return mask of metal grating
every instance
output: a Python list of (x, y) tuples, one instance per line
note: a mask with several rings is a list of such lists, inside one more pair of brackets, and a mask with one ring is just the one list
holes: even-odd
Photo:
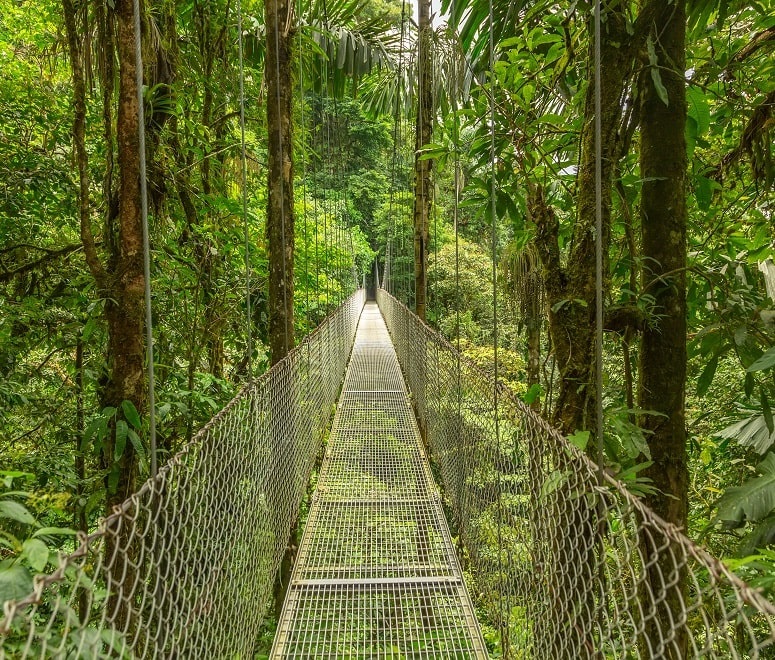
[(428, 576), (450, 576), (450, 563), (455, 560), (437, 503), (423, 499), (394, 502), (379, 500), (359, 501), (355, 500), (321, 501), (312, 513), (307, 524), (315, 530), (299, 553), (299, 569), (295, 577), (297, 581), (329, 578), (334, 575), (341, 579), (408, 578)]
[(478, 636), (478, 626), (470, 607), (465, 589), (457, 582), (447, 579), (434, 581), (377, 583), (371, 582), (336, 585), (297, 585), (292, 588), (286, 602), (285, 613), (277, 632), (275, 656), (298, 658), (404, 658), (463, 659), (487, 657)]
[(363, 311), (319, 479), (272, 651), (273, 658), (339, 658), (344, 657), (417, 658), (487, 658), (487, 654), (456, 556), (398, 362), (380, 312), (375, 304), (367, 304)]

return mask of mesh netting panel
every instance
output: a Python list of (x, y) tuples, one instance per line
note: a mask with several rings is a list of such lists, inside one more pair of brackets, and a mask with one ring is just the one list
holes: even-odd
[(412, 394), (419, 422), (425, 429), (430, 456), (439, 470), (475, 583), (478, 602), (499, 638), (499, 655), (515, 658), (775, 658), (775, 607), (671, 525), (665, 523), (607, 473), (600, 482), (596, 465), (502, 386), (498, 391), (498, 430), (496, 434), (493, 378), (459, 356), (453, 347), (384, 290), (377, 297)]
[(4, 618), (0, 620), (0, 658), (176, 657), (181, 658), (250, 658), (253, 654), (263, 616), (271, 600), (274, 581), (334, 405), (364, 301), (363, 290), (348, 299), (284, 360), (244, 388), (189, 444), (114, 513), (69, 556), (62, 557), (55, 573), (37, 578), (34, 593), (20, 601), (4, 603)]

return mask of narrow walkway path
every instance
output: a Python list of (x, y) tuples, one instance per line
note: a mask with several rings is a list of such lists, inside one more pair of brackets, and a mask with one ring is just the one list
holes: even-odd
[(272, 651), (273, 658), (487, 658), (487, 654), (458, 563), (393, 346), (376, 303), (366, 303), (361, 319), (317, 486)]

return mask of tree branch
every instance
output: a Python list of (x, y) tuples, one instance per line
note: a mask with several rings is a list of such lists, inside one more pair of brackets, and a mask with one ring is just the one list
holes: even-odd
[(543, 268), (544, 283), (550, 299), (557, 297), (564, 288), (564, 281), (565, 277), (561, 264), (558, 238), (559, 234), (559, 222), (552, 208), (546, 204), (543, 187), (539, 185), (531, 185), (528, 190), (527, 203), (527, 211), (528, 217), (535, 225), (537, 230), (535, 242)]
[(76, 11), (72, 0), (62, 0), (73, 81), (74, 111), (73, 132), (79, 176), (79, 205), (80, 233), (87, 265), (100, 288), (105, 289), (108, 281), (105, 269), (97, 254), (95, 242), (91, 227), (89, 196), (88, 156), (86, 149), (85, 131), (86, 127), (86, 92), (83, 69), (76, 25)]
[[(46, 252), (43, 256), (33, 261), (28, 262), (11, 270), (4, 270), (0, 275), (0, 283), (6, 283), (10, 281), (14, 278), (34, 270), (48, 263), (69, 255), (80, 250), (84, 247), (81, 243), (67, 245), (61, 249), (55, 250), (44, 248), (35, 248)], [(14, 246), (15, 249), (23, 246)]]

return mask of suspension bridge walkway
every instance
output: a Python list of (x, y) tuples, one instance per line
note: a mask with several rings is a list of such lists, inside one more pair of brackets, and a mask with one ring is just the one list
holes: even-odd
[(393, 346), (377, 305), (367, 302), (360, 321), (319, 478), (279, 626), (272, 655), (277, 658), (380, 657), (487, 658), (485, 648), (452, 542)]
[[(334, 418), (271, 655), (278, 658), (480, 658), (489, 656), (518, 659), (775, 658), (775, 606), (677, 529), (661, 520), (620, 482), (599, 467), (490, 375), (465, 359), (452, 346), (385, 291), (377, 291), (379, 308), (365, 303), (362, 289), (349, 298), (285, 359), (247, 386), (152, 478), (60, 559), (57, 570), (37, 578), (31, 594), (5, 603), (0, 624), (0, 658), (261, 658), (270, 650), (263, 639), (274, 586), (335, 409)], [(457, 533), (454, 548), (446, 519)]]

